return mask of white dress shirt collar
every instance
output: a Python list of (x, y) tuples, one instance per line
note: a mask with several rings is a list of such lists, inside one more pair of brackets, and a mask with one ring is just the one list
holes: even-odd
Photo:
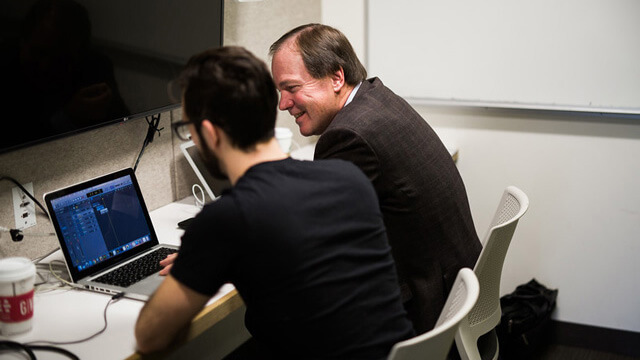
[(356, 94), (359, 88), (362, 83), (361, 81), (358, 85), (356, 85), (350, 94), (344, 106), (346, 106), (352, 101)]

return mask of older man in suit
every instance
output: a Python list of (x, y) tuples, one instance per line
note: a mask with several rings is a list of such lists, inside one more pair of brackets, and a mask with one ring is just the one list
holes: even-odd
[(346, 37), (338, 29), (318, 24), (307, 24), (289, 31), (271, 46), (272, 73), (281, 96), (279, 107), (293, 115), (303, 136), (320, 135), (314, 154), (315, 159), (338, 158), (354, 162), (371, 180), (377, 193), (400, 279), (404, 304), (417, 332), (421, 333), (433, 328), (458, 271), (461, 267), (473, 267), (481, 250), (481, 246), (475, 230), (463, 181), (449, 153), (435, 132), (409, 104), (390, 90), (377, 78), (366, 79), (366, 70), (360, 62)]

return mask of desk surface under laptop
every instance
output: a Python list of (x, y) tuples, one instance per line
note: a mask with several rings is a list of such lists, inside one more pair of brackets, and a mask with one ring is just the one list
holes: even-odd
[[(99, 331), (104, 325), (103, 311), (112, 296), (83, 290), (66, 288), (36, 292), (34, 299), (34, 314), (32, 330), (26, 333), (9, 337), (0, 336), (0, 339), (24, 343), (35, 341), (67, 342), (82, 339)], [(122, 298), (110, 305), (107, 311), (107, 328), (102, 334), (82, 343), (66, 345), (55, 345), (73, 353), (81, 359), (101, 360), (124, 359), (146, 359), (135, 352), (134, 325), (144, 302)], [(243, 316), (236, 314), (244, 312), (244, 303), (232, 284), (225, 284), (192, 323), (185, 341), (182, 345), (163, 354), (168, 358), (180, 358), (179, 353), (183, 347), (228, 318), (232, 318), (237, 323), (230, 326), (234, 329), (240, 329), (232, 334), (224, 331), (217, 331), (214, 339), (208, 339), (210, 346), (228, 353), (250, 337), (242, 325)], [(199, 211), (192, 197), (159, 208), (151, 212), (151, 217), (160, 242), (178, 245), (183, 231), (176, 226), (179, 221), (193, 216)], [(62, 355), (46, 352), (36, 352), (38, 360), (68, 359)], [(3, 359), (24, 359), (24, 353), (2, 353)], [(62, 254), (58, 251), (41, 262), (46, 263), (52, 260), (62, 260)]]

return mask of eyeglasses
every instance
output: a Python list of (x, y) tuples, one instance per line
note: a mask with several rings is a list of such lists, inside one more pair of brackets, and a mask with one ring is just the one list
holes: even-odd
[(179, 139), (183, 141), (187, 141), (191, 140), (191, 134), (188, 125), (193, 123), (190, 121), (183, 120), (176, 122), (171, 125), (174, 132)]

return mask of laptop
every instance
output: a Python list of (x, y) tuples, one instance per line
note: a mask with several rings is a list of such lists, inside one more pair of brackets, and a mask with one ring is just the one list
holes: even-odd
[(230, 188), (232, 184), (227, 180), (221, 180), (213, 177), (206, 168), (197, 148), (193, 141), (188, 141), (180, 144), (181, 151), (192, 168), (210, 200), (214, 200), (226, 189)]
[[(165, 278), (157, 273), (161, 268), (158, 262), (169, 254), (177, 251), (178, 247), (159, 243), (133, 169), (127, 168), (44, 194), (44, 199), (60, 245), (71, 280), (74, 286), (89, 290), (110, 294), (118, 294), (123, 292), (125, 297), (142, 300), (147, 300)], [(141, 264), (146, 261), (147, 265)]]

